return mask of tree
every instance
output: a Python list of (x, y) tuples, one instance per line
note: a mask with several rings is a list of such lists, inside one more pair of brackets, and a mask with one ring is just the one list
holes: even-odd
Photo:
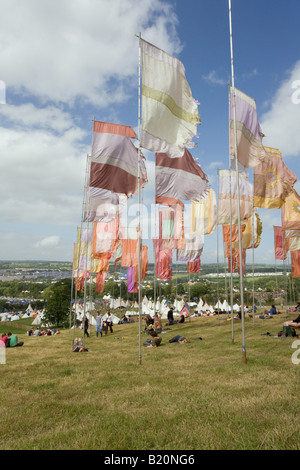
[(71, 298), (71, 293), (70, 280), (67, 279), (60, 282), (52, 285), (45, 289), (44, 294), (46, 300), (45, 317), (45, 322), (53, 326), (59, 327), (67, 325), (69, 317), (70, 302)]

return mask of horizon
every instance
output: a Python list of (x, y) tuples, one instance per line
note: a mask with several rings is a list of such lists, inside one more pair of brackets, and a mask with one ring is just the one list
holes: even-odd
[[(92, 120), (124, 124), (136, 130), (138, 126), (138, 31), (146, 40), (177, 58), (183, 63), (193, 96), (199, 103), (198, 109), (201, 121), (197, 131), (196, 146), (191, 152), (208, 178), (210, 186), (218, 193), (218, 169), (229, 167), (228, 119), (228, 84), (231, 79), (230, 41), (227, 0), (187, 0), (183, 3), (166, 0), (146, 0), (132, 8), (131, 0), (115, 0), (113, 12), (105, 0), (92, 0), (84, 5), (61, 0), (59, 7), (47, 0), (42, 11), (38, 0), (5, 2), (1, 1), (0, 33), (1, 86), (0, 107), (0, 143), (2, 184), (0, 190), (0, 256), (15, 260), (23, 259), (72, 260), (74, 245), (82, 218), (82, 206), (85, 190), (86, 158), (92, 146)], [(262, 0), (254, 0), (250, 3), (232, 0), (233, 47), (235, 74), (235, 87), (255, 99), (260, 126), (265, 135), (263, 145), (280, 149), (285, 164), (298, 176), (300, 172), (300, 98), (300, 70), (299, 33), (300, 1), (289, 0), (282, 9), (282, 2)], [(263, 228), (260, 245), (255, 250), (255, 258), (269, 265), (274, 261), (274, 241), (273, 226), (281, 226), (281, 210), (257, 209)], [(155, 169), (153, 153), (145, 151), (148, 182), (142, 193), (150, 220), (154, 193)], [(218, 227), (214, 233), (205, 237), (201, 263), (216, 262), (218, 255)], [(134, 224), (136, 196), (128, 200), (127, 222)], [(152, 239), (143, 239), (148, 246), (148, 259), (153, 260)], [(293, 186), (300, 194), (300, 180)], [(189, 227), (188, 212), (185, 216), (185, 226)], [(249, 170), (249, 181), (253, 181), (253, 173)]]

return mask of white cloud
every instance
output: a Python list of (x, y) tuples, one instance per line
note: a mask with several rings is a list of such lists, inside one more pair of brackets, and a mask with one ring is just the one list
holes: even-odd
[(0, 30), (0, 60), (2, 77), (8, 90), (12, 89), (18, 93), (34, 95), (45, 101), (73, 103), (78, 99), (105, 107), (111, 103), (122, 102), (128, 97), (128, 81), (137, 75), (138, 57), (138, 40), (136, 36), (140, 31), (143, 37), (171, 53), (179, 52), (180, 46), (175, 30), (177, 19), (171, 6), (159, 0), (75, 0), (55, 0), (44, 2), (37, 0), (27, 0), (23, 2), (16, 0), (1, 3)]
[[(8, 2), (0, 0), (0, 58), (1, 68), (2, 98), (6, 90), (6, 104), (0, 107), (0, 172), (1, 176), (0, 199), (1, 240), (3, 249), (2, 258), (25, 259), (72, 259), (73, 245), (63, 236), (64, 230), (71, 230), (79, 224), (81, 217), (86, 169), (86, 156), (90, 151), (92, 136), (80, 127), (90, 113), (101, 113), (101, 119), (116, 122), (120, 111), (118, 105), (126, 102), (134, 95), (137, 100), (138, 36), (141, 31), (142, 37), (175, 56), (182, 50), (176, 31), (178, 21), (171, 2), (160, 0), (69, 0), (55, 0), (43, 2), (39, 0), (12, 0)], [(153, 181), (154, 165), (150, 163), (149, 177)], [(27, 235), (28, 227), (32, 230), (32, 237)], [(19, 226), (19, 234), (13, 227)]]
[(36, 247), (55, 247), (59, 245), (60, 241), (60, 238), (61, 237), (53, 235), (55, 236), (50, 236), (43, 239), (36, 243)]
[(0, 164), (1, 181), (0, 192), (0, 218), (7, 221), (50, 223), (49, 221), (61, 225), (73, 225), (80, 219), (85, 172), (87, 148), (82, 142), (85, 133), (80, 129), (74, 126), (57, 135), (47, 130), (27, 130), (0, 128), (0, 151), (1, 155)]
[(11, 104), (0, 107), (0, 113), (5, 119), (6, 125), (9, 123), (14, 125), (14, 127), (22, 128), (24, 127), (28, 128), (33, 127), (43, 129), (50, 129), (58, 132), (62, 132), (74, 126), (71, 114), (62, 110), (58, 107), (53, 106), (49, 106), (38, 108), (31, 103), (29, 103), (16, 106)]
[(296, 91), (293, 87), (294, 80), (300, 80), (300, 60), (289, 73), (289, 77), (282, 82), (273, 99), (270, 110), (264, 114), (260, 120), (261, 126), (263, 131), (266, 136), (264, 139), (264, 145), (277, 148), (282, 152), (283, 157), (288, 156), (300, 156), (300, 134), (299, 130), (300, 114), (300, 104), (295, 103), (293, 99), (293, 95)]
[[(35, 234), (35, 230), (31, 234), (8, 230), (5, 232), (0, 231), (0, 259), (5, 260), (55, 260), (59, 261), (72, 260), (73, 252), (73, 245), (63, 237), (60, 236), (58, 241), (55, 236), (51, 237), (44, 236), (42, 239), (40, 234)], [(46, 241), (48, 237), (50, 240)]]
[(202, 77), (204, 80), (213, 84), (220, 85), (226, 85), (227, 81), (223, 79), (219, 77), (218, 78), (217, 72), (214, 70), (213, 70), (207, 75), (205, 75)]

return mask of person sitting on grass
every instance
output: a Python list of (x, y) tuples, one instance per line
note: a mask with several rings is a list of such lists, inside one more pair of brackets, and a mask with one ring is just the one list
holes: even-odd
[[(4, 345), (4, 347), (7, 347), (8, 339), (8, 335), (7, 337), (6, 333), (3, 333), (1, 339), (0, 339), (1, 341)], [(2, 344), (1, 345), (2, 347)]]
[(18, 342), (18, 338), (16, 334), (13, 335), (10, 331), (8, 334), (9, 343), (8, 341), (8, 346), (11, 347), (20, 347), (24, 345), (24, 342)]
[(300, 315), (298, 315), (298, 316), (295, 320), (289, 321), (284, 322), (284, 326), (289, 326), (295, 328), (300, 328)]
[(269, 315), (275, 315), (279, 313), (277, 311), (275, 305), (272, 305), (272, 306), (269, 312), (268, 311)]
[(160, 333), (162, 330), (162, 323), (159, 315), (156, 311), (155, 313), (154, 320), (155, 324), (156, 325), (154, 325), (157, 332)]
[(83, 341), (79, 338), (75, 338), (73, 346), (73, 352), (85, 352), (89, 350), (85, 348), (84, 347)]
[(158, 336), (157, 331), (151, 326), (147, 329), (147, 333), (152, 337), (145, 341), (143, 345), (146, 347), (156, 347), (160, 346), (161, 340), (162, 342), (162, 338)]
[[(270, 315), (267, 309), (265, 309), (263, 314), (259, 314), (254, 316), (255, 318), (264, 319), (268, 319), (272, 318), (272, 315)], [(251, 315), (249, 315), (250, 318), (254, 317)]]
[(152, 317), (148, 314), (147, 314), (145, 318), (145, 331), (151, 326), (149, 325), (153, 325), (154, 321)]

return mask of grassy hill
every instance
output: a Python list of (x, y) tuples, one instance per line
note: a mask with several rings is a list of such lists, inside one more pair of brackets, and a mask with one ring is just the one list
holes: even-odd
[[(240, 321), (227, 321), (225, 317), (197, 317), (181, 325), (174, 325), (162, 335), (162, 345), (157, 348), (142, 348), (141, 364), (139, 360), (139, 322), (127, 325), (115, 325), (113, 334), (97, 338), (93, 328), (85, 343), (88, 353), (72, 353), (73, 337), (83, 335), (81, 330), (65, 330), (58, 336), (33, 338), (20, 333), (18, 339), (24, 341), (24, 347), (6, 350), (6, 365), (0, 365), (2, 385), (0, 393), (1, 427), (0, 450), (52, 450), (56, 449), (81, 450), (211, 450), (224, 449), (299, 450), (299, 401), (300, 365), (292, 362), (294, 338), (280, 338), (266, 335), (267, 331), (276, 336), (287, 316), (280, 315), (269, 320), (245, 318), (247, 363), (242, 362)], [(184, 335), (191, 341), (186, 344), (171, 343), (167, 341), (176, 334)], [(141, 342), (148, 337), (142, 332)]]

